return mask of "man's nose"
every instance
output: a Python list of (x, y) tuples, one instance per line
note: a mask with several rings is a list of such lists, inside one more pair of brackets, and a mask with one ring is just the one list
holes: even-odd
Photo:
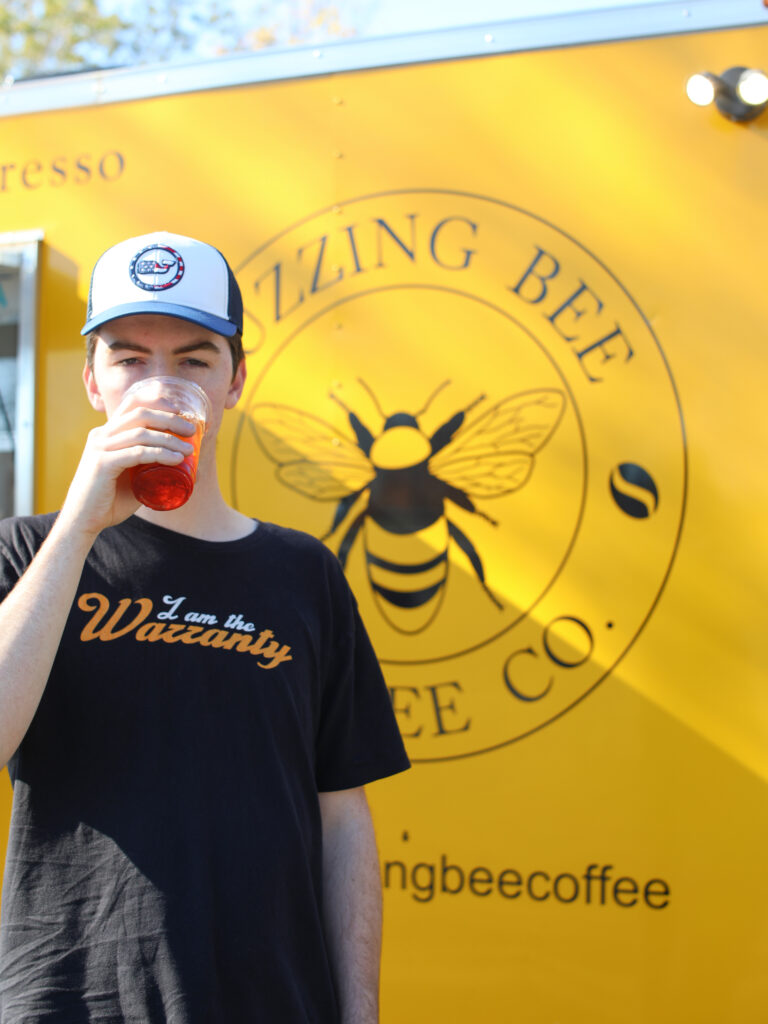
[(152, 363), (152, 374), (158, 376), (177, 376), (176, 370), (175, 361), (172, 355), (164, 353), (156, 353)]

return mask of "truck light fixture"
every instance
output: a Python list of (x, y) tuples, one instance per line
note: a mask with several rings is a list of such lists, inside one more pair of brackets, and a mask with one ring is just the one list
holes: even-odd
[(740, 77), (736, 90), (740, 99), (748, 105), (765, 107), (768, 102), (768, 75), (758, 69), (746, 69)]
[(730, 68), (718, 76), (710, 72), (697, 73), (690, 77), (686, 85), (686, 92), (690, 100), (697, 105), (704, 106), (714, 102), (720, 113), (731, 120), (742, 123), (749, 122), (761, 114), (768, 106), (768, 75), (759, 70), (739, 66)]
[(717, 77), (709, 73), (696, 73), (689, 78), (686, 85), (686, 92), (691, 102), (698, 106), (705, 106), (709, 105), (714, 101), (716, 93)]

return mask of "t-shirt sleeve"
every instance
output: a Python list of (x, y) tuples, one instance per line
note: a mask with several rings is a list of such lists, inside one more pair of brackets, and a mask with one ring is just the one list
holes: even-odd
[(30, 563), (41, 540), (34, 535), (34, 531), (28, 530), (26, 521), (18, 519), (8, 519), (0, 521), (0, 602), (8, 595)]
[(47, 513), (41, 515), (0, 519), (0, 602), (8, 595), (29, 566), (52, 528), (58, 513)]
[(14, 563), (13, 553), (0, 539), (0, 603), (11, 592), (20, 575)]
[(407, 769), (410, 765), (396, 721), (385, 682), (370, 640), (360, 617), (356, 601), (337, 562), (331, 583), (334, 615), (333, 644), (323, 685), (316, 753), (316, 780), (318, 791), (333, 791), (356, 787)]

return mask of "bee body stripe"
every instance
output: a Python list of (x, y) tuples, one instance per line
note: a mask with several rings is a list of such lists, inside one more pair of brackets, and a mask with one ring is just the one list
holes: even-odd
[(432, 586), (418, 591), (397, 591), (386, 588), (372, 582), (372, 588), (385, 600), (399, 608), (418, 608), (430, 601), (444, 585), (445, 579)]
[(383, 528), (370, 517), (365, 519), (364, 538), (365, 566), (370, 586), (379, 612), (391, 627), (402, 633), (413, 634), (426, 628), (439, 609), (446, 592), (449, 569), (449, 535), (447, 519), (443, 516), (426, 528), (403, 534), (396, 534)]
[(416, 574), (430, 570), (445, 562), (447, 557), (447, 551), (444, 551), (434, 558), (428, 561), (416, 564), (407, 563), (407, 564), (393, 562), (379, 557), (368, 551), (366, 557), (368, 564), (392, 572), (406, 574)]

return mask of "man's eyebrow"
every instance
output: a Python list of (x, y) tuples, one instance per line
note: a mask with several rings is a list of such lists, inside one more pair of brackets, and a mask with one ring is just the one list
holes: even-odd
[(107, 343), (107, 347), (111, 351), (129, 350), (144, 353), (150, 353), (150, 349), (140, 345), (127, 341), (117, 339)]
[(217, 353), (220, 352), (220, 347), (215, 343), (209, 340), (202, 339), (174, 349), (172, 354), (182, 354), (200, 349), (213, 351)]
[[(209, 350), (218, 353), (221, 351), (218, 345), (209, 340), (201, 339), (184, 345), (174, 349), (172, 354), (183, 354), (198, 350)], [(126, 350), (147, 354), (151, 354), (152, 349), (130, 341), (120, 339), (116, 339), (106, 344), (109, 350), (114, 352)]]

